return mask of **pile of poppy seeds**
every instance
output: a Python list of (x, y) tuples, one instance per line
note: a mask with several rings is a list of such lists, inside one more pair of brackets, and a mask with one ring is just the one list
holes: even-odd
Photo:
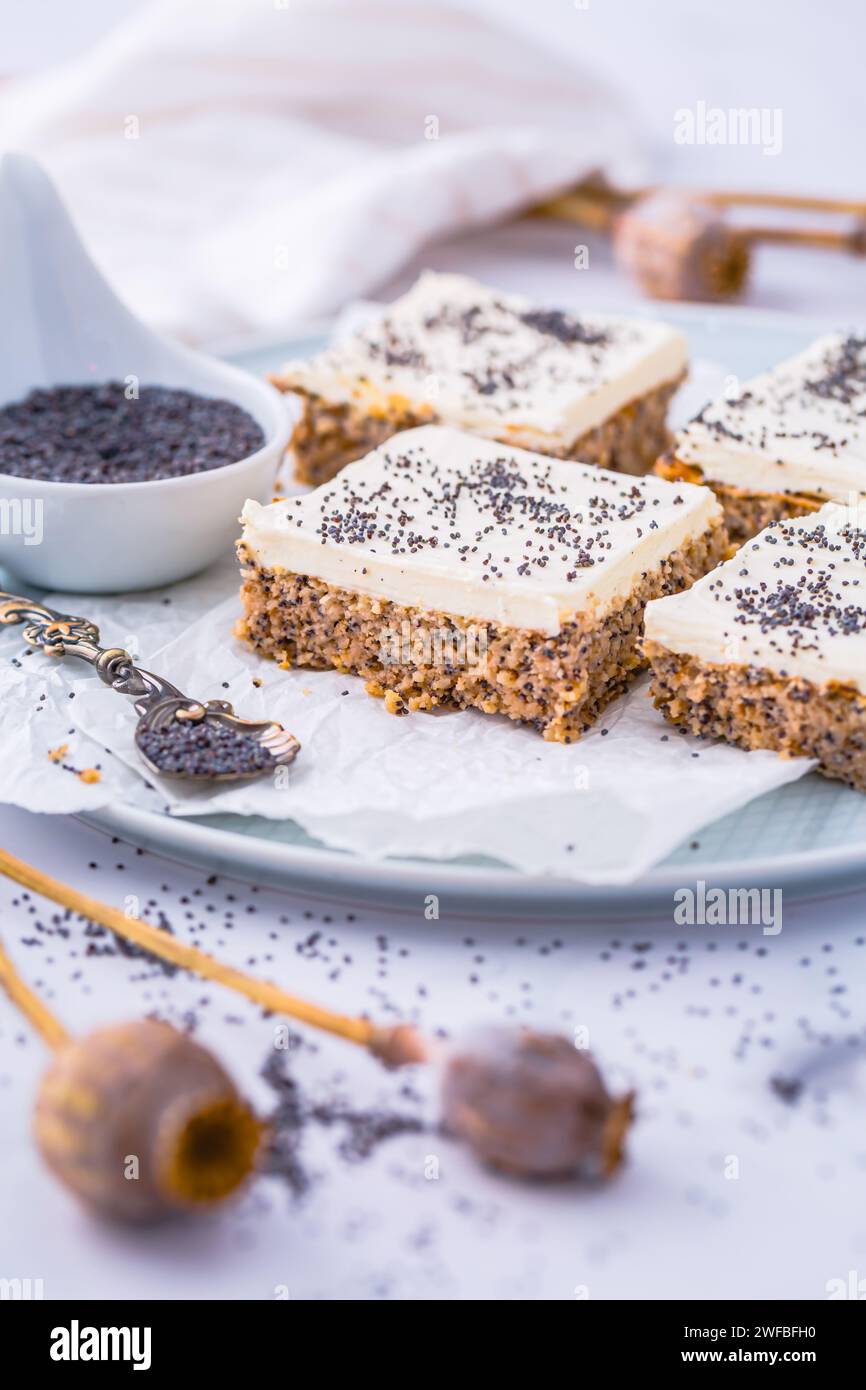
[[(284, 1182), (294, 1198), (303, 1198), (316, 1181), (316, 1174), (306, 1165), (302, 1152), (306, 1132), (313, 1127), (341, 1130), (341, 1137), (336, 1149), (339, 1158), (348, 1165), (363, 1163), (373, 1156), (381, 1144), (399, 1135), (424, 1133), (429, 1128), (420, 1117), (410, 1113), (375, 1107), (362, 1110), (340, 1097), (324, 1100), (311, 1100), (303, 1092), (291, 1070), (287, 1052), (269, 1051), (260, 1074), (275, 1095), (275, 1105), (267, 1120), (267, 1139), (259, 1164), (259, 1172)], [(291, 1050), (297, 1050), (302, 1042), (296, 1034), (290, 1041)]]
[(114, 381), (98, 385), (73, 385), (34, 390), (24, 399), (0, 408), (0, 472), (43, 481), (95, 484), (116, 484), (173, 478), (216, 469), (237, 462), (263, 447), (264, 432), (248, 413), (229, 400), (202, 396), (192, 392), (156, 386), (142, 387), (132, 396), (125, 384)]
[(141, 730), (135, 741), (144, 756), (161, 774), (204, 778), (225, 775), (254, 775), (274, 765), (273, 757), (255, 734), (248, 734), (216, 720), (181, 721), (175, 719), (159, 728)]

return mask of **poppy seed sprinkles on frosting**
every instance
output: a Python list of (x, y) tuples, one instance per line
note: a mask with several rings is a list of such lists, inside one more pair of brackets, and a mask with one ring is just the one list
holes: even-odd
[[(813, 552), (816, 558), (795, 581), (779, 576), (774, 585), (765, 582), (734, 588), (735, 622), (744, 627), (756, 625), (764, 636), (781, 628), (790, 650), (795, 653), (806, 646), (817, 650), (817, 633), (824, 633), (829, 638), (866, 631), (866, 608), (842, 594), (844, 587), (859, 588), (864, 570), (861, 561), (866, 535), (862, 530), (846, 527), (840, 534), (841, 540), (834, 539), (823, 524), (798, 532), (782, 525), (763, 539), (768, 544), (785, 544)], [(781, 555), (772, 562), (780, 569), (798, 567), (794, 557)], [(858, 572), (852, 577), (843, 577), (852, 563)], [(850, 554), (845, 554), (843, 541), (850, 545)], [(821, 550), (827, 551), (827, 558), (821, 562)], [(750, 548), (759, 548), (761, 537)], [(865, 585), (862, 599), (866, 602)]]
[(737, 396), (704, 406), (691, 424), (702, 425), (713, 435), (762, 450), (773, 449), (795, 439), (810, 441), (815, 449), (845, 450), (849, 431), (866, 412), (866, 339), (835, 336), (824, 340), (794, 363), (787, 363), (749, 385)]
[(830, 501), (809, 517), (772, 524), (689, 590), (646, 605), (644, 649), (652, 667), (652, 693), (656, 705), (676, 726), (707, 737), (719, 737), (748, 750), (770, 749), (786, 756), (813, 758), (820, 773), (866, 791), (866, 512)]
[(703, 660), (763, 666), (785, 676), (802, 675), (817, 683), (837, 681), (853, 684), (866, 695), (866, 532), (841, 504), (829, 503), (811, 517), (773, 524), (688, 592), (648, 605), (646, 621), (647, 637), (679, 653), (687, 651)]
[(859, 415), (863, 416), (866, 399), (866, 339), (851, 335), (834, 344), (824, 355), (818, 375), (806, 381), (804, 391), (827, 400), (833, 400), (845, 406), (855, 406)]
[(851, 492), (866, 491), (866, 337), (833, 333), (817, 340), (804, 352), (744, 384), (734, 395), (708, 403), (678, 436), (672, 454), (659, 460), (656, 472), (670, 481), (688, 480), (713, 487), (725, 507), (727, 524), (734, 540), (749, 539), (771, 521), (815, 512), (825, 500), (845, 500)]
[[(659, 527), (651, 512), (662, 505), (660, 497), (646, 497), (636, 485), (614, 486), (612, 497), (599, 494), (589, 497), (584, 510), (572, 511), (563, 498), (568, 486), (551, 482), (549, 468), (539, 470), (533, 478), (518, 469), (514, 453), (490, 459), (472, 459), (465, 468), (443, 469), (432, 461), (423, 447), (409, 447), (404, 453), (393, 447), (388, 453), (389, 477), (372, 492), (348, 470), (339, 476), (323, 497), (318, 530), (321, 542), (354, 545), (381, 542), (392, 555), (418, 554), (424, 547), (456, 550), (462, 563), (470, 555), (483, 554), (488, 537), (498, 532), (513, 537), (514, 558), (505, 555), (498, 563), (489, 550), (482, 561), (498, 578), (525, 576), (531, 569), (545, 568), (552, 554), (573, 567), (565, 576), (566, 582), (574, 582), (577, 570), (601, 563), (612, 548), (611, 524), (645, 516), (648, 529)], [(482, 524), (464, 533), (458, 527), (458, 500), (468, 494)], [(420, 494), (424, 498), (420, 515), (406, 510)], [(401, 503), (401, 483), (412, 501)]]
[(556, 632), (562, 618), (587, 607), (599, 613), (633, 588), (635, 579), (686, 538), (703, 531), (718, 508), (708, 490), (663, 484), (654, 478), (635, 479), (502, 446), (442, 427), (429, 426), (402, 433), (313, 493), (264, 506), (249, 502), (244, 511), (247, 541), (262, 560), (395, 601), (440, 608), (471, 618), (503, 619), (512, 625)]
[(285, 665), (331, 666), (360, 675), (393, 713), (451, 705), (500, 712), (535, 726), (549, 739), (572, 741), (640, 667), (638, 644), (646, 599), (674, 591), (712, 567), (727, 547), (718, 504), (709, 489), (625, 477), (591, 466), (555, 460), (443, 427), (427, 426), (401, 433), (312, 493), (264, 506), (248, 501), (239, 551), (245, 581), (243, 637)]
[(680, 457), (691, 457), (700, 451), (700, 427), (713, 436), (764, 452), (778, 450), (777, 467), (785, 467), (784, 450), (795, 441), (820, 450), (827, 449), (842, 454), (849, 443), (849, 433), (859, 437), (863, 446), (862, 459), (866, 463), (866, 338), (834, 336), (820, 340), (809, 351), (748, 384), (737, 396), (707, 404), (686, 429), (681, 439)]
[(305, 397), (305, 413), (292, 442), (300, 480), (318, 484), (398, 431), (433, 421), (508, 444), (613, 467), (634, 475), (646, 472), (667, 442), (665, 415), (668, 401), (686, 370), (687, 354), (684, 336), (666, 325), (644, 319), (534, 307), (525, 299), (488, 288), (464, 276), (427, 273), (373, 323), (342, 339), (309, 361), (291, 361), (274, 377), (275, 385)]
[[(619, 373), (641, 367), (651, 385), (681, 372), (686, 360), (679, 335), (659, 323), (594, 313), (575, 316), (556, 309), (533, 309), (520, 298), (492, 292), (463, 277), (428, 274), (381, 319), (307, 363), (293, 364), (298, 381), (332, 394), (352, 381), (362, 394), (397, 392), (419, 403), (441, 404), (443, 416), (452, 424), (491, 421), (517, 413), (528, 424), (575, 437), (580, 421), (571, 430), (566, 413), (579, 400), (609, 385)], [(654, 371), (649, 356), (664, 349), (669, 358), (660, 374)]]

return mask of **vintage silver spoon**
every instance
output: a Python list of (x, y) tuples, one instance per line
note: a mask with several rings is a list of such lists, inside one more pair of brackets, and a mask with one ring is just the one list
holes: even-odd
[(137, 666), (126, 649), (100, 647), (98, 628), (88, 620), (54, 611), (29, 599), (0, 591), (0, 625), (27, 623), (22, 636), (28, 644), (53, 656), (75, 656), (93, 665), (99, 678), (114, 690), (132, 698), (139, 719), (135, 735), (136, 746), (145, 765), (156, 775), (200, 783), (247, 781), (294, 760), (300, 748), (298, 740), (275, 721), (247, 721), (235, 715), (231, 703), (217, 699), (202, 703), (185, 695), (165, 679)]

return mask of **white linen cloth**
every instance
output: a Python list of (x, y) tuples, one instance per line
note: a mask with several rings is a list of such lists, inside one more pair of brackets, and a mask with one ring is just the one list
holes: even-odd
[(617, 180), (644, 175), (634, 128), (621, 99), (593, 77), (500, 22), (449, 3), (412, 0), (153, 0), (84, 55), (63, 66), (13, 82), (0, 92), (0, 145), (37, 154), (55, 178), (94, 256), (134, 311), (164, 329), (195, 342), (280, 326), (339, 309), (347, 300), (372, 290), (433, 239), (507, 217), (600, 167)]

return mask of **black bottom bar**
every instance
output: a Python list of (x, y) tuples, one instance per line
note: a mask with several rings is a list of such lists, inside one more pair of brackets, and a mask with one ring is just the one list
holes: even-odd
[[(66, 1376), (107, 1370), (113, 1375), (191, 1371), (199, 1378), (213, 1371), (223, 1378), (235, 1372), (248, 1378), (261, 1372), (293, 1374), (299, 1351), (306, 1361), (319, 1330), (310, 1325), (310, 1308), (303, 1312), (293, 1302), (100, 1302), (32, 1301), (0, 1300), (0, 1340), (7, 1351), (14, 1345), (17, 1365)], [(805, 1366), (826, 1373), (853, 1364), (862, 1344), (863, 1310), (842, 1297), (836, 1302), (598, 1302), (575, 1300), (558, 1320), (562, 1331), (586, 1333), (587, 1367), (602, 1358), (618, 1371), (632, 1369), (645, 1374), (711, 1366), (730, 1368)], [(334, 1352), (352, 1344), (339, 1336), (330, 1340), (321, 1368), (333, 1379)], [(398, 1337), (403, 1330), (403, 1313), (394, 1324)], [(366, 1328), (364, 1345), (369, 1358), (371, 1346)], [(444, 1352), (449, 1344), (436, 1337)], [(322, 1311), (330, 1322), (335, 1312)], [(583, 1360), (576, 1343), (577, 1364)], [(496, 1346), (485, 1336), (488, 1349)]]

